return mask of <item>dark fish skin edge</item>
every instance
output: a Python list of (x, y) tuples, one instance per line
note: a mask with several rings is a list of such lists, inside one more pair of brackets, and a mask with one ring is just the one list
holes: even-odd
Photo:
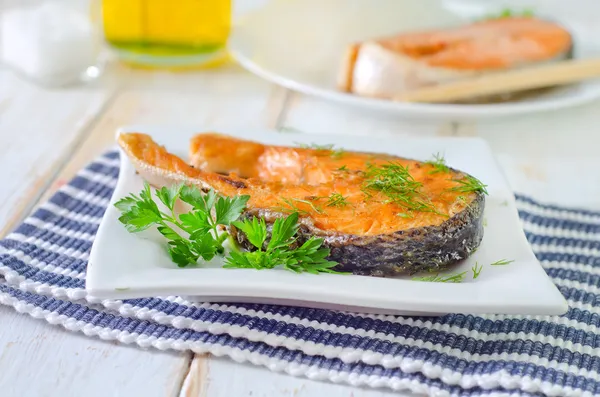
[[(485, 204), (484, 193), (478, 192), (474, 200), (462, 211), (456, 214), (439, 225), (410, 229), (387, 234), (368, 236), (351, 235), (318, 229), (309, 218), (301, 218), (297, 242), (301, 244), (312, 236), (325, 239), (323, 246), (332, 250), (328, 259), (340, 263), (333, 269), (358, 275), (385, 277), (422, 272), (437, 272), (445, 269), (472, 254), (481, 243), (483, 236), (483, 216)], [(269, 233), (275, 219), (284, 215), (278, 212), (268, 210), (250, 209), (242, 214), (240, 220), (256, 217), (264, 218), (268, 226)], [(244, 234), (232, 226), (230, 231), (234, 239), (244, 248), (250, 250), (254, 249)]]

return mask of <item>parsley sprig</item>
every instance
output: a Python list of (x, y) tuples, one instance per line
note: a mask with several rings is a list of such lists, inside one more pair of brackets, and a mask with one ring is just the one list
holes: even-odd
[(272, 227), (270, 239), (265, 248), (265, 244), (268, 234), (264, 219), (253, 218), (235, 222), (232, 224), (244, 233), (249, 241), (257, 250), (249, 252), (232, 252), (226, 260), (224, 267), (229, 268), (271, 269), (280, 265), (285, 269), (299, 273), (304, 272), (315, 274), (323, 272), (328, 273), (340, 273), (332, 270), (338, 263), (324, 259), (331, 253), (328, 248), (322, 247), (323, 239), (311, 237), (300, 246), (293, 250), (289, 248), (297, 243), (296, 235), (298, 231), (298, 213), (293, 213), (285, 218), (277, 218)]
[[(225, 255), (224, 243), (230, 235), (220, 228), (231, 226), (238, 227), (257, 251), (247, 252), (232, 250), (225, 259), (225, 268), (240, 268), (271, 269), (278, 266), (296, 272), (325, 273), (340, 273), (331, 269), (338, 263), (324, 259), (330, 255), (330, 249), (322, 247), (323, 239), (312, 237), (297, 248), (298, 213), (294, 212), (285, 218), (276, 219), (270, 233), (270, 238), (265, 248), (265, 243), (269, 235), (264, 219), (238, 220), (251, 196), (223, 197), (212, 190), (204, 193), (194, 186), (180, 185), (162, 188), (156, 191), (155, 196), (169, 211), (162, 211), (152, 196), (150, 186), (146, 183), (139, 195), (132, 194), (114, 203), (121, 213), (119, 220), (129, 232), (135, 233), (143, 231), (153, 226), (166, 238), (171, 259), (181, 268), (196, 263), (201, 259), (208, 261), (219, 255)], [(177, 215), (174, 207), (179, 200), (192, 206), (191, 211)]]
[[(192, 186), (180, 185), (169, 187), (164, 187), (156, 191), (156, 196), (169, 211), (168, 213), (161, 211), (152, 197), (150, 187), (147, 182), (139, 196), (132, 194), (118, 201), (115, 205), (122, 213), (119, 221), (124, 224), (128, 232), (140, 232), (152, 226), (157, 226), (157, 230), (167, 239), (170, 257), (178, 266), (183, 267), (195, 263), (201, 258), (207, 261), (224, 252), (223, 244), (227, 237), (224, 233), (220, 234), (218, 230), (219, 225), (227, 226), (239, 217), (250, 196), (225, 197), (219, 196), (213, 191), (204, 194), (198, 189)], [(192, 206), (192, 211), (176, 216), (174, 208), (178, 199)]]

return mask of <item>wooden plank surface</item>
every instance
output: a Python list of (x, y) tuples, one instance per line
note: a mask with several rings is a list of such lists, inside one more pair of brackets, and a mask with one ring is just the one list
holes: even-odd
[(145, 351), (136, 346), (122, 346), (68, 331), (48, 324), (43, 320), (16, 313), (12, 308), (0, 306), (0, 394), (4, 397), (16, 397), (31, 396), (40, 397), (63, 396), (177, 396), (189, 364), (189, 355), (185, 354), (152, 350)]
[[(11, 308), (0, 306), (0, 395), (4, 397), (39, 396), (76, 396), (135, 395), (141, 390), (147, 390), (147, 395), (176, 396), (190, 362), (190, 355), (141, 350), (134, 347), (122, 346), (72, 333), (61, 328), (16, 312)], [(20, 80), (3, 69), (0, 73), (1, 84), (0, 131), (2, 167), (0, 174), (4, 183), (0, 189), (0, 224), (2, 235), (19, 223), (43, 193), (85, 137), (114, 94), (112, 90), (93, 89), (89, 87), (55, 91), (46, 91)], [(107, 385), (112, 385), (112, 393), (105, 394)], [(30, 373), (33, 367), (37, 373)], [(130, 371), (135, 367), (135, 375)]]
[(7, 70), (0, 70), (0, 137), (1, 141), (0, 150), (3, 165), (0, 169), (0, 198), (3, 204), (0, 208), (0, 236), (15, 226), (23, 212), (28, 209), (33, 197), (46, 187), (64, 160), (63, 153), (77, 146), (87, 126), (94, 122), (95, 118), (109, 100), (112, 94), (110, 90), (79, 88), (61, 91), (48, 91), (21, 80)]

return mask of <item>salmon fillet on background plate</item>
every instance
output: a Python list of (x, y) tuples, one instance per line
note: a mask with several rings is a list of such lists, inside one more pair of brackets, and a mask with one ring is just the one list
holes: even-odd
[(467, 79), (507, 70), (563, 60), (572, 57), (573, 40), (570, 33), (564, 28), (553, 22), (530, 17), (508, 17), (482, 21), (455, 28), (406, 33), (354, 43), (348, 46), (338, 74), (338, 86), (341, 90), (363, 96), (382, 98), (391, 98), (407, 91), (429, 86)]

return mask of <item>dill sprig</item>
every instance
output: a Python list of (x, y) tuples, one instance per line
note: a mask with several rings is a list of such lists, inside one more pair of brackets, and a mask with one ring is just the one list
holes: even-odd
[(487, 189), (487, 185), (483, 184), (480, 180), (470, 175), (464, 175), (463, 179), (451, 179), (455, 182), (459, 184), (449, 190), (454, 191), (465, 193), (476, 192), (480, 192), (486, 195), (488, 194)]
[(332, 152), (329, 156), (333, 159), (338, 159), (344, 156), (345, 155), (345, 151), (343, 149), (337, 148), (339, 149), (332, 150)]
[(447, 275), (440, 275), (438, 274), (430, 276), (417, 277), (413, 277), (412, 280), (416, 281), (433, 282), (457, 283), (459, 283), (463, 281), (467, 272), (465, 271), (460, 273), (455, 273)]
[(310, 149), (314, 150), (318, 152), (322, 152), (322, 154), (329, 154), (332, 159), (338, 159), (342, 157), (345, 153), (344, 149), (340, 148), (336, 148), (333, 144), (320, 145), (313, 143), (310, 144), (296, 143), (300, 148), (306, 149)]
[(461, 195), (460, 194), (457, 198), (457, 202), (458, 201), (465, 205), (465, 207), (469, 208), (471, 205), (472, 204), (468, 202), (465, 196)]
[(437, 153), (433, 155), (433, 160), (426, 161), (425, 164), (432, 166), (434, 168), (428, 173), (430, 174), (443, 173), (449, 173), (450, 171), (449, 167), (446, 164), (446, 162), (444, 156), (439, 154), (440, 153)]
[(481, 272), (483, 267), (482, 265), (478, 265), (477, 261), (474, 266), (471, 269), (473, 273), (473, 279), (476, 279), (479, 275)]
[(345, 197), (342, 194), (335, 192), (328, 197), (327, 196), (328, 200), (325, 205), (329, 207), (343, 207), (348, 205), (349, 203)]
[(313, 211), (317, 213), (322, 214), (323, 212), (322, 208), (315, 205), (311, 202), (307, 200), (300, 199), (294, 198), (288, 198), (282, 197), (281, 200), (284, 204), (290, 208), (283, 207), (276, 208), (284, 212), (288, 212), (290, 213), (297, 212), (304, 215), (310, 215), (309, 211), (299, 208), (297, 203), (302, 203), (308, 205)]
[(524, 9), (520, 12), (512, 10), (509, 8), (505, 8), (499, 12), (495, 14), (489, 14), (480, 19), (483, 20), (488, 20), (508, 18), (515, 17), (521, 17), (530, 18), (534, 16), (534, 11), (529, 8)]
[(369, 190), (381, 191), (388, 198), (388, 202), (394, 203), (413, 211), (432, 212), (444, 216), (448, 216), (437, 211), (437, 210), (426, 196), (420, 190), (423, 184), (415, 180), (410, 173), (408, 166), (404, 166), (396, 162), (391, 161), (381, 165), (368, 164), (365, 173), (365, 180), (363, 186), (363, 191), (370, 198)]
[(350, 171), (349, 170), (346, 165), (343, 165), (337, 169), (337, 171), (346, 172)]
[(504, 259), (500, 260), (490, 264), (492, 266), (500, 266), (509, 264), (515, 261), (513, 260), (509, 260)]

